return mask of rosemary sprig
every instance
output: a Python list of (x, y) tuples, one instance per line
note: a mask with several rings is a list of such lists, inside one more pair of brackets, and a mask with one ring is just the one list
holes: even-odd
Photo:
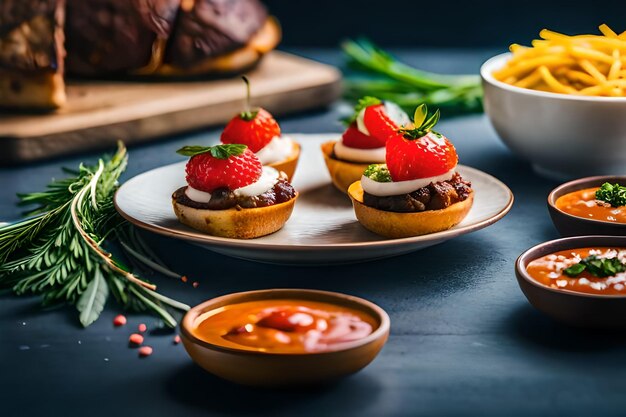
[(78, 171), (66, 170), (72, 177), (54, 181), (42, 192), (19, 195), (22, 205), (37, 205), (34, 209), (28, 212), (29, 218), (0, 228), (0, 288), (10, 288), (17, 294), (38, 294), (42, 296), (44, 305), (59, 303), (75, 304), (80, 313), (79, 318), (84, 327), (96, 321), (105, 305), (110, 294), (125, 308), (137, 311), (148, 311), (162, 318), (165, 324), (172, 327), (176, 325), (175, 311), (189, 309), (186, 305), (155, 292), (156, 286), (134, 274), (106, 249), (121, 243), (129, 250), (125, 252), (145, 265), (160, 264), (161, 270), (167, 270), (161, 263), (154, 261), (143, 243), (131, 246), (126, 242), (139, 241), (131, 226), (115, 210), (113, 201), (118, 179), (127, 165), (126, 148), (120, 143), (117, 151), (112, 157), (100, 159), (95, 166), (80, 165)]
[(366, 40), (361, 39), (356, 41), (349, 40), (341, 45), (348, 60), (348, 65), (357, 71), (349, 74), (345, 86), (344, 97), (354, 102), (364, 95), (369, 95), (395, 102), (405, 110), (409, 112), (422, 103), (446, 110), (446, 114), (457, 113), (466, 113), (482, 111), (482, 89), (479, 77), (472, 75), (443, 75), (419, 70), (399, 61), (395, 57)]

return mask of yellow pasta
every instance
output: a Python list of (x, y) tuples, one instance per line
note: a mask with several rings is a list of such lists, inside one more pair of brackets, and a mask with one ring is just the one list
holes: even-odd
[(600, 35), (583, 34), (579, 35), (568, 35), (544, 29), (539, 32), (540, 39), (533, 40), (530, 47), (512, 43), (510, 49), (512, 56), (501, 69), (494, 71), (493, 76), (501, 81), (518, 87), (565, 94), (617, 97), (626, 97), (626, 31), (618, 33), (605, 24), (599, 25)]

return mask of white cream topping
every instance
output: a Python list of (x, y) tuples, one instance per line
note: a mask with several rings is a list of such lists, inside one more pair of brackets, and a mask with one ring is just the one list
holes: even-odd
[(246, 186), (239, 188), (234, 190), (235, 195), (240, 196), (245, 196), (250, 197), (259, 195), (264, 193), (274, 187), (274, 185), (278, 182), (279, 178), (279, 172), (275, 169), (264, 165), (262, 174), (260, 178), (255, 182)]
[(412, 180), (393, 182), (377, 182), (365, 176), (362, 176), (361, 183), (363, 190), (369, 194), (381, 197), (388, 196), (407, 194), (427, 186), (432, 183), (451, 180), (455, 172), (455, 168), (448, 172), (438, 176)]
[(185, 191), (186, 196), (191, 200), (200, 203), (207, 203), (209, 202), (211, 198), (211, 194), (207, 192), (201, 191), (191, 187), (192, 186), (187, 186), (186, 190)]
[(334, 149), (335, 155), (340, 159), (353, 162), (378, 163), (385, 163), (386, 148), (384, 147), (369, 149), (362, 149), (349, 147), (343, 144), (343, 141), (339, 141), (335, 144)]
[(292, 154), (294, 146), (293, 140), (287, 136), (275, 136), (268, 144), (256, 153), (257, 156), (262, 164), (265, 165), (285, 160)]

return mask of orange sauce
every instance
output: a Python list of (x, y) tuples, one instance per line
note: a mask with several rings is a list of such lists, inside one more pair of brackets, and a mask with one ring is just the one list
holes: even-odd
[(534, 280), (551, 288), (571, 291), (588, 294), (615, 295), (626, 295), (626, 271), (611, 277), (599, 278), (585, 271), (575, 277), (566, 276), (562, 271), (590, 255), (613, 257), (617, 256), (626, 262), (626, 248), (619, 248), (600, 247), (596, 248), (583, 248), (560, 251), (534, 260), (528, 264), (527, 271)]
[(261, 300), (229, 305), (207, 312), (198, 318), (198, 323), (193, 331), (195, 336), (211, 344), (234, 348), (274, 353), (299, 353), (316, 352), (332, 350), (339, 345), (367, 337), (377, 326), (376, 321), (366, 313), (356, 310), (327, 303), (301, 300), (279, 299), (275, 300)]
[(566, 194), (558, 198), (555, 203), (556, 207), (560, 210), (571, 215), (584, 218), (617, 223), (626, 223), (626, 207), (613, 207), (602, 202), (597, 202), (595, 198), (595, 194), (599, 187), (580, 190)]

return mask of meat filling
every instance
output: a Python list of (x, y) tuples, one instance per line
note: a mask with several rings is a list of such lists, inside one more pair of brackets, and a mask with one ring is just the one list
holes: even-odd
[(220, 188), (211, 193), (211, 200), (207, 203), (202, 203), (189, 199), (185, 193), (186, 187), (182, 187), (175, 191), (172, 197), (178, 203), (189, 207), (198, 209), (221, 210), (229, 209), (234, 207), (239, 208), (254, 208), (265, 207), (286, 202), (295, 197), (296, 193), (292, 185), (284, 179), (280, 179), (273, 188), (260, 195), (250, 197), (246, 196), (238, 196), (231, 190), (227, 188)]
[(428, 210), (438, 210), (446, 208), (455, 203), (466, 200), (469, 196), (471, 192), (471, 183), (465, 180), (456, 172), (453, 177), (448, 181), (432, 183), (425, 187), (419, 189), (408, 194), (381, 197), (364, 192), (364, 204), (370, 207), (386, 211), (397, 212), (420, 212)]

